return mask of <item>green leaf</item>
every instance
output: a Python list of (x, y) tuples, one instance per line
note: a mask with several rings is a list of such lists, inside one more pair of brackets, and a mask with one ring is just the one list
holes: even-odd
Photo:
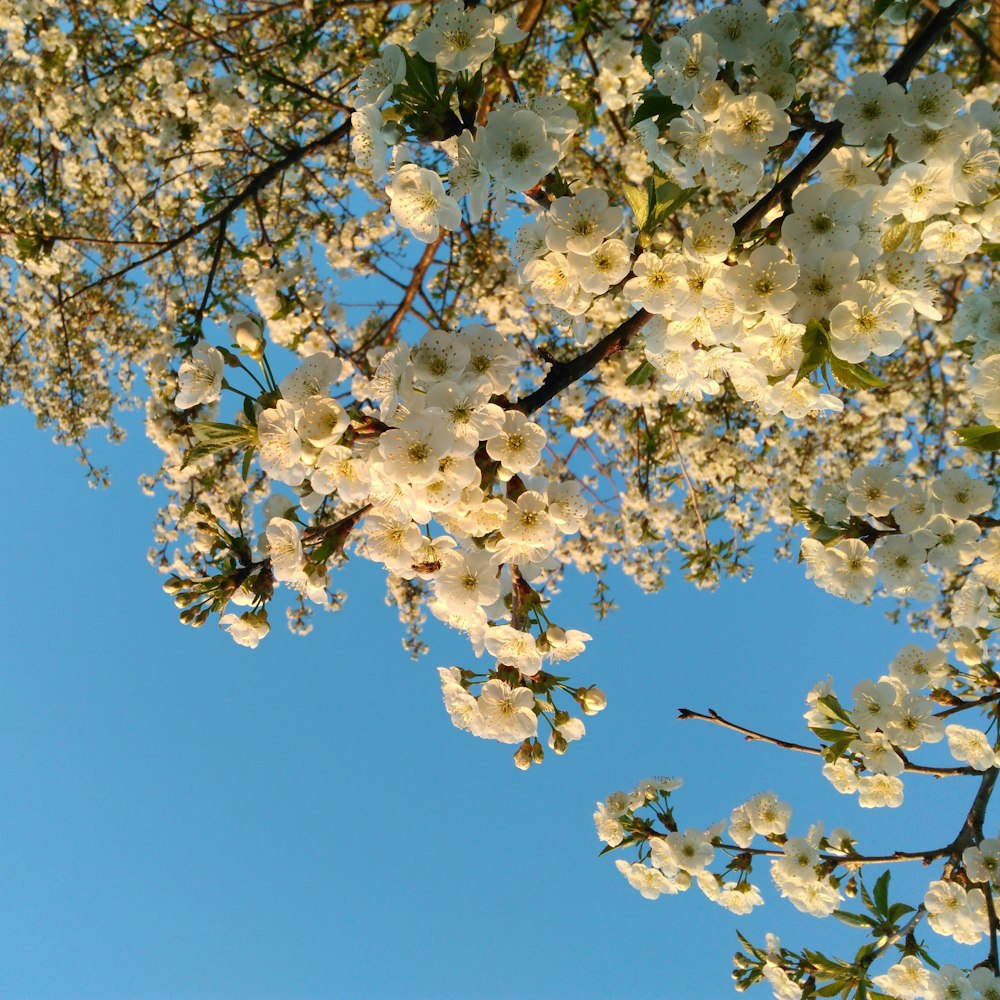
[(653, 68), (661, 59), (661, 46), (645, 30), (642, 34), (641, 59), (644, 67), (652, 76), (654, 72)]
[(981, 452), (991, 452), (1000, 450), (1000, 429), (995, 425), (981, 425), (958, 428), (956, 432), (965, 446)]
[[(810, 727), (810, 731), (814, 733), (818, 738), (828, 743), (839, 742), (845, 738), (845, 731), (843, 730), (821, 727)], [(852, 739), (856, 738), (852, 733)]]
[(255, 440), (256, 434), (253, 428), (243, 425), (203, 421), (195, 422), (190, 425), (196, 441), (200, 444), (212, 445), (215, 450), (228, 447), (235, 447)]
[(818, 527), (825, 524), (823, 516), (800, 501), (790, 498), (789, 503), (790, 510), (794, 520), (809, 527)]
[(891, 873), (888, 869), (878, 878), (873, 888), (873, 895), (876, 911), (881, 915), (886, 916), (888, 911), (888, 889)]
[(243, 482), (247, 482), (253, 458), (257, 449), (253, 446), (247, 448), (244, 454), (241, 470)]
[(623, 184), (623, 192), (636, 220), (637, 227), (640, 231), (645, 228), (649, 215), (650, 203), (649, 194), (646, 188), (628, 184)]
[(19, 256), (23, 259), (35, 259), (40, 256), (41, 252), (42, 242), (40, 238), (35, 236), (15, 236), (15, 245)]
[(823, 696), (818, 699), (818, 703), (831, 711), (840, 720), (853, 729), (854, 724), (850, 717), (843, 708), (836, 696), (831, 694)]
[(833, 916), (845, 923), (854, 926), (870, 928), (875, 926), (876, 922), (872, 917), (865, 915), (842, 910), (837, 910), (833, 912)]
[(626, 379), (626, 385), (631, 386), (636, 386), (643, 385), (649, 382), (655, 373), (656, 369), (649, 361), (644, 360)]
[(863, 903), (869, 911), (875, 912), (875, 907), (874, 902), (870, 894), (864, 884), (859, 878), (858, 882), (859, 892)]
[(422, 91), (424, 95), (436, 99), (438, 95), (438, 81), (436, 64), (429, 62), (418, 54), (412, 54), (403, 49), (406, 64), (405, 85), (415, 91)]
[(885, 233), (882, 238), (882, 244), (883, 252), (890, 253), (898, 249), (905, 240), (910, 231), (910, 224), (905, 220), (891, 226)]
[(887, 918), (891, 923), (896, 924), (904, 916), (908, 913), (914, 912), (914, 907), (908, 905), (900, 902), (890, 905), (887, 912)]
[(803, 357), (793, 384), (797, 383), (825, 364), (830, 356), (828, 335), (821, 323), (814, 319), (809, 319), (802, 340)]
[(657, 90), (647, 90), (642, 93), (631, 123), (633, 127), (643, 121), (651, 119), (657, 119), (657, 124), (661, 134), (669, 124), (682, 113), (683, 109)]
[(842, 987), (839, 981), (835, 981), (815, 991), (815, 995), (821, 997), (832, 997), (841, 992)]
[(829, 360), (831, 372), (840, 384), (847, 388), (854, 389), (883, 388), (887, 385), (885, 381), (875, 375), (862, 365), (844, 361), (831, 354)]
[(664, 179), (657, 178), (654, 182), (655, 200), (654, 217), (651, 223), (654, 227), (658, 226), (672, 214), (679, 210), (701, 190), (697, 187), (682, 188)]
[(235, 449), (247, 444), (256, 445), (256, 433), (255, 428), (231, 424), (208, 422), (195, 422), (190, 425), (196, 442), (187, 452), (181, 467), (183, 468), (200, 459), (220, 451)]
[(979, 248), (979, 252), (988, 256), (994, 260), (1000, 260), (1000, 243), (992, 242), (983, 242)]
[(879, 19), (888, 9), (895, 0), (874, 0), (872, 7), (872, 14), (873, 20)]
[(181, 468), (183, 469), (194, 462), (199, 460), (220, 450), (224, 450), (225, 446), (218, 448), (208, 444), (196, 444), (189, 449), (184, 458)]
[(641, 842), (646, 838), (640, 837), (632, 836), (625, 839), (618, 845), (606, 845), (599, 853), (599, 857), (616, 850), (619, 850)]

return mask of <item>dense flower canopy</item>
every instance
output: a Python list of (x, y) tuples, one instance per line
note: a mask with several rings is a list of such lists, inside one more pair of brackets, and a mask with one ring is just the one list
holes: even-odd
[[(658, 2), (497, 5), (306, 2), (221, 4), (0, 0), (4, 143), (0, 144), (0, 234), (4, 275), (0, 313), (0, 401), (23, 404), (89, 464), (87, 436), (98, 428), (119, 439), (121, 411), (140, 406), (164, 461), (143, 485), (163, 501), (151, 554), (186, 625), (216, 621), (246, 648), (267, 640), (274, 607), (284, 605), (293, 630), (308, 632), (312, 607), (340, 608), (349, 552), (381, 565), (415, 655), (426, 611), (469, 638), (469, 664), (439, 668), (445, 708), (459, 729), (512, 746), (521, 769), (565, 752), (607, 702), (600, 688), (563, 674), (591, 640), (556, 596), (566, 566), (595, 576), (599, 610), (612, 608), (604, 577), (612, 563), (652, 591), (676, 568), (699, 588), (749, 573), (754, 539), (773, 531), (815, 584), (838, 597), (902, 611), (922, 637), (842, 702), (828, 681), (809, 692), (806, 720), (828, 781), (867, 808), (900, 807), (908, 771), (980, 780), (955, 842), (912, 858), (938, 866), (919, 905), (889, 904), (886, 875), (861, 892), (866, 912), (845, 917), (874, 938), (852, 963), (745, 941), (736, 985), (766, 981), (777, 995), (1000, 996), (994, 901), (997, 844), (982, 827), (998, 769), (993, 635), (1000, 624), (1000, 521), (994, 516), (1000, 428), (1000, 323), (992, 272), (1000, 247), (1000, 8), (903, 0), (862, 5)], [(694, 888), (740, 915), (764, 901), (750, 874), (766, 860), (779, 895), (816, 917), (838, 913), (865, 867), (901, 856), (862, 854), (846, 829), (790, 831), (791, 807), (763, 791), (705, 831), (674, 820), (679, 780), (656, 778), (598, 804), (596, 831), (608, 848), (639, 851), (618, 869), (648, 899)], [(968, 946), (991, 937), (987, 969), (938, 968), (913, 933), (921, 923)], [(953, 765), (920, 765), (910, 755), (935, 742), (947, 746)], [(768, 740), (718, 716), (687, 713)]]

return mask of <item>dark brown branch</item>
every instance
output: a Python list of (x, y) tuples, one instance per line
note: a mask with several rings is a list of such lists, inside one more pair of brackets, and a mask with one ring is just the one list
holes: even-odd
[(961, 858), (962, 852), (967, 848), (977, 845), (983, 838), (983, 825), (988, 804), (998, 776), (998, 769), (994, 767), (982, 773), (981, 783), (961, 829), (949, 848), (949, 852), (956, 861)]
[[(873, 864), (886, 864), (919, 861), (926, 865), (935, 859), (950, 854), (950, 846), (925, 851), (917, 851), (913, 852), (899, 851), (886, 855), (832, 854), (820, 852), (819, 856), (822, 861), (848, 866), (861, 866)], [(785, 857), (785, 851), (776, 849), (752, 848), (740, 848), (739, 846), (722, 843), (717, 845), (718, 849), (731, 851), (737, 854), (749, 854), (754, 856)]]
[(433, 262), (437, 251), (444, 239), (444, 231), (439, 229), (439, 233), (435, 240), (428, 244), (413, 270), (411, 279), (405, 289), (404, 294), (399, 304), (389, 318), (377, 332), (375, 336), (382, 335), (382, 346), (388, 346), (395, 337), (404, 318), (412, 306), (413, 302), (422, 286), (423, 281), (429, 268)]
[[(727, 720), (712, 709), (708, 709), (708, 714), (699, 713), (688, 709), (680, 709), (677, 717), (681, 720), (694, 719), (709, 722), (743, 734), (747, 741), (761, 741), (781, 748), (818, 756), (822, 756), (823, 748), (794, 743), (754, 731)], [(963, 767), (941, 768), (913, 764), (904, 758), (904, 771), (911, 773), (918, 773), (941, 777), (979, 774), (983, 773), (969, 766)]]
[[(586, 352), (568, 361), (554, 362), (539, 388), (511, 406), (527, 414), (531, 414), (590, 371), (601, 361), (628, 346), (634, 336), (651, 318), (650, 314), (641, 309)], [(842, 138), (842, 125), (838, 122), (830, 122), (825, 134), (791, 171), (736, 221), (735, 226), (737, 242), (744, 239), (774, 207), (788, 200), (797, 187), (807, 179)], [(939, 10), (910, 41), (884, 76), (888, 82), (905, 83), (919, 61), (959, 15), (971, 4), (972, 0), (959, 0), (952, 8)]]
[(628, 346), (633, 336), (652, 318), (652, 314), (640, 309), (586, 352), (567, 362), (554, 361), (540, 386), (511, 407), (529, 415), (551, 400), (560, 392), (589, 372), (601, 361)]
[(966, 701), (951, 706), (933, 714), (938, 718), (944, 718), (972, 708), (1000, 700), (1000, 691), (998, 691), (974, 700)]
[[(738, 219), (734, 225), (737, 241), (742, 240), (756, 227), (771, 210), (788, 199), (842, 140), (842, 123), (835, 121), (827, 126), (828, 131), (785, 177)], [(887, 82), (905, 84), (919, 61), (939, 38), (946, 32), (950, 25), (972, 0), (965, 0), (947, 9), (939, 9), (906, 46), (901, 54), (883, 76)]]
[(220, 221), (219, 228), (214, 247), (212, 260), (203, 296), (194, 316), (194, 326), (200, 331), (203, 319), (210, 300), (213, 285), (221, 259), (225, 241), (228, 216)]

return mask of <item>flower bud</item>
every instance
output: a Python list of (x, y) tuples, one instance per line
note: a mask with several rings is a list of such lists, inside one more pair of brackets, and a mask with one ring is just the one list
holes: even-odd
[(238, 313), (233, 316), (230, 321), (230, 334), (243, 353), (258, 361), (263, 357), (265, 341), (263, 334), (263, 325), (260, 317), (252, 314)]
[(561, 733), (557, 732), (553, 735), (552, 742), (552, 750), (558, 755), (563, 755), (566, 751), (568, 747), (568, 743), (564, 736)]
[(170, 576), (163, 585), (163, 591), (169, 595), (175, 595), (184, 589), (186, 584), (184, 580), (176, 576)]
[(579, 688), (575, 696), (576, 701), (580, 704), (581, 708), (586, 715), (595, 715), (606, 708), (607, 702), (605, 693), (598, 687)]
[(566, 633), (564, 629), (557, 625), (550, 625), (544, 634), (544, 637), (549, 644), (554, 647), (559, 647), (566, 644)]
[(536, 764), (541, 764), (544, 760), (544, 749), (541, 743), (536, 740), (532, 749), (532, 762)]
[(530, 740), (526, 739), (518, 748), (513, 757), (514, 762), (517, 767), (522, 770), (527, 770), (531, 767), (533, 754)]

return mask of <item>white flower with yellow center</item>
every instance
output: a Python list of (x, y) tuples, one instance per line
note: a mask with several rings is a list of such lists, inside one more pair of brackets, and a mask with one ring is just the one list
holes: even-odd
[(762, 161), (770, 148), (781, 144), (787, 138), (789, 131), (789, 118), (785, 112), (777, 108), (773, 100), (765, 94), (751, 93), (728, 101), (723, 105), (716, 128), (712, 134), (712, 144), (717, 151), (749, 167), (754, 167)]
[(521, 105), (509, 104), (498, 107), (490, 115), (483, 131), (482, 164), (491, 177), (508, 189), (514, 191), (526, 191), (533, 187), (556, 166), (560, 158), (560, 144), (555, 137), (549, 136), (543, 119), (536, 113)]
[(689, 291), (686, 279), (686, 262), (681, 255), (672, 253), (661, 256), (648, 251), (642, 253), (635, 262), (632, 269), (633, 277), (626, 282), (623, 290), (624, 294), (634, 305), (655, 314), (676, 314), (689, 298)]
[(178, 382), (179, 390), (174, 403), (180, 409), (188, 409), (195, 406), (216, 401), (221, 397), (224, 363), (221, 352), (204, 341), (199, 341), (192, 350), (191, 355), (182, 362), (178, 371)]
[(859, 281), (844, 291), (845, 299), (833, 309), (830, 315), (830, 336), (832, 353), (842, 360), (854, 363), (864, 362), (872, 352), (878, 356), (888, 356), (901, 346), (912, 325), (913, 307), (898, 295), (885, 296), (879, 286), (873, 282)]
[(457, 201), (446, 193), (442, 182), (437, 173), (408, 162), (397, 169), (387, 189), (390, 199), (390, 210), (396, 221), (424, 243), (431, 243), (437, 238), (440, 228), (456, 230), (461, 222), (461, 212)]
[(483, 735), (504, 743), (518, 743), (537, 734), (537, 716), (534, 711), (535, 697), (531, 691), (523, 687), (512, 688), (507, 682), (497, 679), (491, 679), (484, 684), (477, 698), (485, 729)]
[(494, 16), (487, 6), (466, 7), (461, 0), (445, 0), (435, 11), (429, 25), (418, 33), (413, 40), (413, 49), (429, 62), (436, 63), (439, 68), (455, 73), (477, 69), (493, 52), (496, 42), (494, 31)]

